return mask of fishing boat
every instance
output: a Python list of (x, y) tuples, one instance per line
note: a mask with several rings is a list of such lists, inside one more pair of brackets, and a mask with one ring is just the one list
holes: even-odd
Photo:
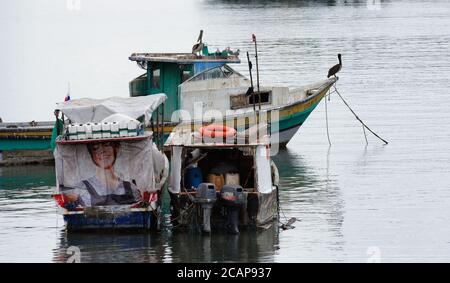
[[(162, 111), (164, 124), (165, 137), (182, 122), (186, 125), (190, 123), (209, 123), (223, 119), (223, 124), (234, 126), (231, 121), (237, 119), (237, 126), (250, 127), (263, 118), (270, 126), (271, 142), (272, 146), (279, 145), (283, 147), (288, 143), (338, 78), (334, 76), (329, 78), (295, 88), (268, 86), (253, 86), (253, 81), (233, 69), (230, 64), (240, 64), (239, 51), (233, 51), (228, 48), (222, 51), (210, 52), (207, 44), (202, 42), (200, 37), (199, 42), (194, 45), (192, 52), (182, 53), (134, 53), (129, 56), (130, 60), (136, 62), (139, 67), (145, 70), (145, 73), (129, 82), (129, 92), (131, 97), (145, 96), (164, 93), (168, 96)], [(14, 125), (0, 125), (0, 151), (17, 150), (42, 150), (53, 149), (51, 140), (56, 132), (49, 121), (46, 127), (38, 131), (33, 127), (24, 131)]]
[[(228, 48), (222, 51), (209, 52), (207, 44), (203, 43), (200, 36), (198, 43), (194, 45), (192, 53), (134, 53), (128, 58), (147, 72), (128, 83), (131, 97), (151, 95), (157, 93), (164, 92), (168, 97), (164, 107), (164, 125), (166, 134), (171, 132), (180, 122), (202, 124), (221, 121), (228, 126), (251, 127), (263, 119), (270, 125), (271, 144), (285, 146), (299, 129), (330, 88), (337, 80), (336, 76), (310, 84), (291, 89), (287, 87), (269, 86), (259, 86), (259, 79), (254, 87), (252, 77), (248, 78), (233, 69), (229, 64), (241, 62), (238, 56), (240, 51), (233, 52)], [(233, 121), (237, 121), (237, 125), (233, 125)], [(249, 63), (251, 75), (251, 63)]]
[(263, 132), (260, 123), (240, 132), (232, 128), (228, 128), (218, 123), (198, 128), (195, 132), (189, 130), (179, 129), (172, 132), (165, 143), (166, 151), (170, 152), (170, 161), (171, 165), (170, 182), (168, 189), (171, 200), (171, 220), (175, 228), (197, 229), (207, 233), (226, 230), (230, 233), (237, 234), (244, 228), (266, 229), (271, 226), (278, 215), (278, 188), (279, 184), (278, 169), (270, 157), (270, 140), (268, 135), (256, 135)]
[(166, 99), (165, 94), (156, 94), (151, 96), (128, 98), (115, 97), (106, 99), (93, 99), (85, 98), (58, 103), (56, 113), (62, 112), (61, 118), (57, 114), (59, 131), (54, 152), (57, 186), (53, 196), (60, 208), (68, 231), (123, 230), (158, 230), (161, 191), (168, 177), (169, 161), (162, 152), (161, 132), (145, 131), (146, 125), (153, 124), (152, 118), (160, 116), (162, 104)]

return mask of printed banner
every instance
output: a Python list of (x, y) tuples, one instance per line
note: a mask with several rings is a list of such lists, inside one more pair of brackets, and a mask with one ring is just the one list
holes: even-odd
[(65, 202), (69, 202), (84, 207), (133, 204), (141, 201), (145, 192), (152, 192), (158, 189), (155, 185), (155, 179), (153, 151), (153, 145), (147, 140), (140, 141), (122, 141), (96, 142), (80, 144), (58, 144), (55, 153), (55, 161), (57, 180), (57, 188), (60, 194), (64, 195)]

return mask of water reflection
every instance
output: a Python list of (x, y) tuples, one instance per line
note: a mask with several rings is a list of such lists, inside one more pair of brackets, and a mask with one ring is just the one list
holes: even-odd
[[(345, 245), (343, 232), (344, 214), (344, 203), (340, 188), (337, 184), (333, 168), (333, 147), (320, 148), (326, 152), (315, 153), (321, 158), (313, 167), (314, 160), (310, 162), (300, 154), (289, 149), (281, 151), (274, 159), (280, 171), (281, 186), (280, 195), (281, 217), (295, 217), (299, 220), (293, 225), (297, 228), (280, 235), (281, 248), (291, 246), (296, 250), (297, 254), (287, 252), (277, 257), (277, 261), (325, 261), (329, 258), (336, 258), (338, 261)], [(291, 241), (297, 241), (295, 245)]]
[[(260, 231), (243, 230), (240, 235), (233, 235), (214, 233), (209, 237), (195, 232), (171, 232), (169, 228), (158, 233), (67, 233), (63, 228), (62, 217), (57, 212), (51, 193), (55, 178), (53, 166), (39, 166), (5, 167), (0, 170), (0, 181), (2, 185), (0, 192), (1, 213), (0, 224), (1, 229), (0, 260), (23, 261), (39, 261), (46, 260), (50, 257), (53, 262), (66, 262), (72, 254), (67, 254), (68, 247), (75, 246), (81, 250), (81, 262), (273, 262), (277, 250), (279, 246), (279, 229), (276, 221), (269, 229)], [(14, 241), (15, 246), (27, 246), (27, 254), (17, 253), (12, 258), (12, 249), (13, 234), (17, 237)], [(30, 246), (28, 240), (32, 238), (39, 240), (40, 246)], [(48, 247), (54, 252), (49, 253)]]
[(55, 232), (58, 226), (55, 204), (51, 197), (52, 188), (55, 182), (53, 166), (33, 165), (28, 166), (12, 167), (0, 167), (0, 262), (34, 262), (51, 261), (51, 250), (55, 245)]
[(273, 157), (273, 159), (277, 166), (279, 171), (280, 177), (281, 186), (283, 190), (289, 190), (293, 188), (311, 188), (316, 186), (319, 181), (317, 174), (313, 172), (313, 168), (307, 165), (301, 155), (292, 151), (289, 149), (281, 149), (277, 155)]
[(278, 248), (278, 225), (272, 225), (270, 229), (259, 231), (242, 231), (240, 235), (218, 234), (214, 233), (210, 236), (191, 232), (177, 232), (163, 231), (159, 233), (68, 233), (61, 231), (59, 246), (53, 250), (53, 262), (67, 262), (71, 254), (67, 254), (68, 248), (72, 246), (79, 247), (81, 254), (81, 262), (210, 262), (273, 262), (275, 253)]
[(172, 252), (170, 257), (177, 262), (273, 262), (279, 243), (279, 231), (277, 223), (275, 221), (273, 226), (265, 230), (257, 231), (243, 231), (238, 235), (231, 235), (224, 233), (214, 233), (210, 236), (201, 235), (197, 233), (174, 233), (169, 237), (168, 242)]
[(57, 248), (53, 251), (54, 255), (53, 262), (66, 262), (71, 255), (67, 253), (67, 249), (72, 246), (79, 248), (81, 253), (81, 262), (145, 262), (150, 263), (159, 262), (163, 262), (167, 252), (163, 236), (157, 234), (141, 233), (132, 233), (128, 234), (124, 233), (67, 233), (61, 230), (60, 238), (60, 242)]
[(55, 186), (55, 171), (53, 165), (28, 165), (26, 166), (16, 166), (0, 167), (0, 188), (1, 190), (33, 188), (33, 187), (44, 186)]

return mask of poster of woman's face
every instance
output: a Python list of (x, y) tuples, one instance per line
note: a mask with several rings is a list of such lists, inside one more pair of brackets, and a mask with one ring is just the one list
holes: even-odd
[(58, 187), (61, 193), (65, 195), (68, 200), (78, 205), (87, 207), (95, 206), (131, 204), (141, 201), (142, 193), (155, 191), (155, 183), (152, 153), (152, 146), (147, 140), (128, 142), (122, 141), (96, 142), (77, 144), (59, 144), (55, 152), (55, 159)]
[(115, 163), (120, 146), (119, 142), (106, 142), (102, 143), (95, 143), (87, 144), (87, 148), (90, 154), (92, 160), (96, 166), (105, 169), (109, 169), (113, 168), (114, 163)]

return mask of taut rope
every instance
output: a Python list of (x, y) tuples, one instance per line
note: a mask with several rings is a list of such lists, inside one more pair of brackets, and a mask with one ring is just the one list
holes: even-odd
[[(335, 85), (333, 85), (334, 91), (329, 93), (328, 96), (329, 96), (334, 92), (338, 94), (338, 95), (347, 107), (352, 113), (358, 121), (362, 124), (365, 137), (366, 140), (366, 144), (368, 144), (367, 138), (365, 130), (366, 129), (369, 131), (375, 136), (382, 141), (387, 145), (388, 143), (386, 140), (382, 138), (369, 128), (358, 116), (349, 105), (342, 96), (337, 89)], [(327, 136), (328, 134), (328, 120), (327, 122)]]

